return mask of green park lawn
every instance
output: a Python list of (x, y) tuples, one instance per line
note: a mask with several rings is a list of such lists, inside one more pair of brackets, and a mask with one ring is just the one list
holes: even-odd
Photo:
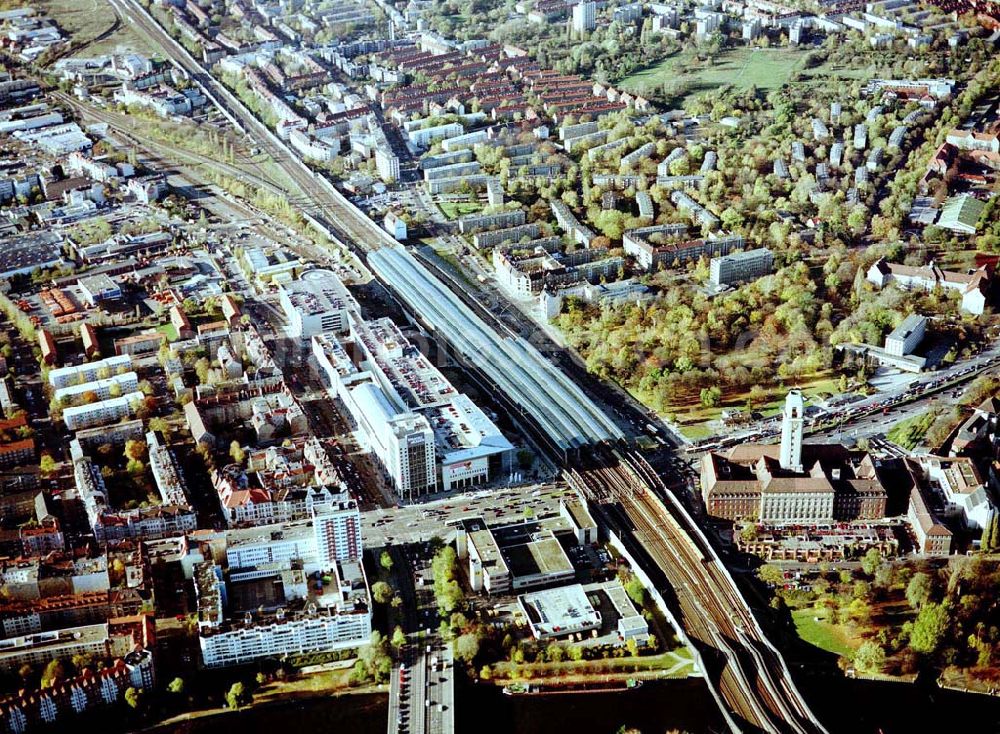
[(478, 202), (444, 201), (446, 202), (439, 202), (438, 205), (443, 214), (449, 219), (453, 220), (459, 217), (479, 212), (482, 207)]
[(688, 98), (729, 85), (739, 90), (746, 90), (753, 86), (765, 92), (778, 88), (787, 83), (797, 74), (801, 74), (803, 86), (815, 86), (837, 80), (868, 79), (882, 72), (873, 65), (863, 67), (825, 62), (807, 69), (803, 63), (809, 49), (788, 47), (762, 48), (734, 47), (724, 49), (709, 62), (701, 61), (690, 50), (677, 53), (656, 64), (640, 70), (621, 80), (617, 86), (627, 91), (650, 94), (653, 90), (662, 90), (666, 97), (677, 96), (676, 104), (681, 105)]
[(792, 615), (799, 637), (803, 640), (821, 649), (834, 654), (844, 656), (851, 656), (859, 643), (845, 628), (830, 623), (826, 618), (827, 612), (813, 607), (792, 610)]
[[(719, 420), (723, 409), (742, 410), (746, 407), (749, 391), (723, 391), (721, 406), (709, 408), (703, 406), (696, 392), (669, 409), (682, 433), (691, 440), (696, 441), (707, 438), (717, 432), (717, 427), (710, 422)], [(838, 382), (830, 372), (824, 372), (808, 378), (796, 380), (786, 386), (776, 386), (769, 390), (764, 403), (754, 409), (765, 416), (777, 415), (782, 408), (788, 390), (792, 387), (800, 388), (807, 399), (824, 397), (839, 392)]]
[(686, 53), (676, 54), (655, 65), (634, 73), (621, 81), (618, 86), (624, 90), (642, 93), (644, 89), (654, 89), (666, 84), (686, 85), (685, 97), (713, 90), (725, 85), (731, 85), (739, 89), (747, 89), (754, 86), (764, 90), (776, 89), (787, 82), (800, 66), (805, 53), (798, 49), (781, 48), (767, 49), (739, 47), (724, 50), (710, 63), (699, 62)]
[(157, 327), (157, 331), (165, 334), (169, 342), (177, 341), (179, 337), (176, 327), (171, 322)]
[(887, 438), (907, 450), (912, 450), (920, 444), (936, 417), (936, 411), (929, 410), (898, 422), (888, 431)]

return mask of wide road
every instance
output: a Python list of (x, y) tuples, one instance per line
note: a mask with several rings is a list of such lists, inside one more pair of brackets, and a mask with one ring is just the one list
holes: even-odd
[(289, 199), (342, 244), (356, 250), (367, 251), (396, 243), (390, 236), (342, 195), (328, 180), (311, 170), (292, 150), (250, 112), (245, 105), (218, 80), (176, 40), (169, 35), (142, 6), (133, 0), (109, 0), (114, 9), (130, 22), (180, 68), (187, 73), (191, 81), (201, 87), (212, 104), (259, 147), (268, 153), (287, 176), (300, 189), (301, 197)]

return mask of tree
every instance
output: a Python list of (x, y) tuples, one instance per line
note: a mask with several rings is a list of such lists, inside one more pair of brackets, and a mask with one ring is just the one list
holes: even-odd
[(915, 652), (929, 654), (935, 652), (941, 644), (951, 624), (949, 612), (942, 604), (926, 603), (921, 608), (912, 626), (910, 637), (910, 646)]
[(856, 671), (863, 673), (880, 673), (885, 663), (885, 652), (881, 646), (876, 642), (868, 640), (861, 644), (854, 655), (853, 661)]
[(721, 389), (717, 386), (710, 386), (712, 387), (703, 388), (700, 393), (700, 400), (702, 405), (707, 408), (717, 407), (721, 401)]
[(636, 576), (632, 575), (625, 581), (624, 586), (626, 592), (632, 601), (637, 605), (641, 607), (645, 604), (645, 589), (640, 579)]
[(243, 682), (238, 681), (232, 684), (225, 696), (226, 701), (229, 708), (235, 710), (241, 706), (249, 704), (252, 700), (252, 695), (247, 689)]
[(236, 464), (243, 464), (246, 456), (245, 452), (238, 440), (233, 440), (230, 445), (229, 455)]
[(760, 580), (769, 585), (774, 586), (780, 584), (784, 579), (784, 575), (780, 568), (770, 564), (766, 564), (757, 569), (757, 575)]
[(401, 627), (397, 625), (394, 630), (391, 640), (391, 645), (399, 651), (406, 643), (406, 636)]
[(43, 454), (40, 461), (39, 466), (40, 470), (43, 475), (50, 475), (56, 471), (56, 463), (52, 456), (48, 454)]
[(392, 667), (392, 662), (387, 649), (387, 642), (381, 633), (376, 630), (372, 632), (369, 644), (362, 647), (358, 650), (358, 660), (352, 678), (359, 682), (370, 679), (380, 682), (387, 680)]
[(167, 690), (172, 694), (176, 694), (178, 695), (183, 693), (185, 689), (185, 681), (180, 677), (175, 677), (168, 685)]
[(913, 576), (906, 588), (905, 594), (908, 602), (914, 609), (918, 609), (930, 600), (933, 590), (933, 581), (930, 575), (923, 572), (919, 572)]
[(79, 653), (72, 656), (71, 661), (73, 668), (76, 672), (79, 672), (86, 668), (94, 667), (94, 655), (90, 653)]
[(384, 604), (389, 602), (393, 595), (393, 591), (389, 584), (383, 581), (377, 581), (371, 586), (372, 595), (375, 602), (380, 604)]
[(132, 687), (127, 687), (124, 698), (126, 702), (132, 709), (137, 710), (139, 709), (143, 701), (143, 692), (139, 689)]
[(861, 566), (865, 574), (872, 576), (878, 568), (882, 561), (881, 553), (875, 548), (870, 548), (861, 559)]
[(207, 384), (211, 365), (207, 358), (203, 357), (197, 360), (194, 365), (194, 369), (197, 377), (200, 384)]
[(457, 571), (457, 555), (453, 546), (444, 546), (435, 555), (432, 561), (432, 572), (434, 580), (434, 592), (439, 611), (443, 615), (449, 615), (461, 605), (464, 599), (464, 595), (456, 579)]
[(58, 658), (50, 661), (44, 668), (41, 678), (41, 687), (45, 688), (54, 686), (66, 677), (65, 667), (62, 661)]
[(392, 569), (393, 563), (392, 557), (388, 550), (383, 550), (380, 555), (380, 565), (384, 570), (389, 571)]
[(479, 652), (479, 641), (477, 636), (473, 633), (467, 633), (459, 636), (455, 643), (455, 650), (456, 656), (460, 659), (470, 664)]
[(133, 461), (141, 461), (145, 458), (147, 450), (146, 442), (133, 439), (130, 439), (125, 442), (124, 454), (127, 459)]

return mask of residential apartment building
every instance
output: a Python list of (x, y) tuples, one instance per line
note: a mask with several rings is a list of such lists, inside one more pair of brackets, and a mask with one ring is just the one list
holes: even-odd
[(164, 444), (162, 435), (155, 431), (151, 431), (146, 434), (149, 466), (162, 501), (164, 505), (170, 505), (186, 507), (190, 505), (183, 471), (173, 451)]
[(0, 671), (7, 673), (15, 673), (24, 665), (40, 667), (57, 658), (68, 659), (75, 655), (92, 655), (102, 660), (108, 653), (110, 642), (107, 623), (97, 624), (66, 628), (61, 630), (28, 634), (4, 639), (0, 643)]
[(315, 543), (318, 562), (325, 568), (331, 567), (337, 562), (360, 558), (362, 550), (361, 523), (359, 510), (354, 500), (345, 500), (334, 506), (324, 508), (315, 512), (313, 522)]
[(138, 374), (130, 371), (94, 381), (80, 383), (55, 390), (53, 394), (56, 400), (71, 403), (77, 403), (89, 394), (95, 395), (98, 400), (106, 400), (113, 397), (118, 397), (129, 392), (137, 392), (138, 386)]
[(137, 391), (114, 398), (110, 398), (93, 403), (76, 406), (65, 409), (63, 413), (63, 419), (67, 428), (72, 431), (112, 423), (126, 417), (131, 417), (134, 413), (134, 406), (145, 400), (143, 393)]
[(773, 268), (773, 256), (770, 250), (766, 248), (761, 248), (712, 258), (710, 262), (710, 281), (714, 286), (729, 285), (750, 281), (771, 273)]
[(328, 571), (334, 580), (315, 601), (306, 601), (300, 573), (280, 573), (284, 602), (278, 609), (237, 611), (233, 618), (225, 618), (229, 610), (221, 570), (211, 562), (196, 564), (194, 573), (199, 619), (199, 641), (203, 664), (210, 668), (245, 664), (261, 658), (354, 648), (366, 643), (371, 637), (371, 613), (366, 581), (360, 559), (335, 563)]
[(514, 227), (525, 224), (526, 216), (523, 209), (515, 209), (517, 210), (499, 212), (491, 214), (476, 214), (463, 217), (457, 220), (458, 230), (462, 235), (483, 230), (489, 230)]

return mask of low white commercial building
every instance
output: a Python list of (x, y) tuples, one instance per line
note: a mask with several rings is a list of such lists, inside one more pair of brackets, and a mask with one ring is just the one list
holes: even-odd
[(561, 587), (519, 595), (518, 601), (526, 617), (533, 636), (540, 640), (564, 637), (601, 628), (601, 616), (591, 603), (582, 585), (575, 585)]
[(901, 324), (886, 337), (885, 348), (890, 355), (897, 356), (909, 355), (913, 352), (923, 339), (926, 331), (927, 318), (916, 314), (909, 314)]

